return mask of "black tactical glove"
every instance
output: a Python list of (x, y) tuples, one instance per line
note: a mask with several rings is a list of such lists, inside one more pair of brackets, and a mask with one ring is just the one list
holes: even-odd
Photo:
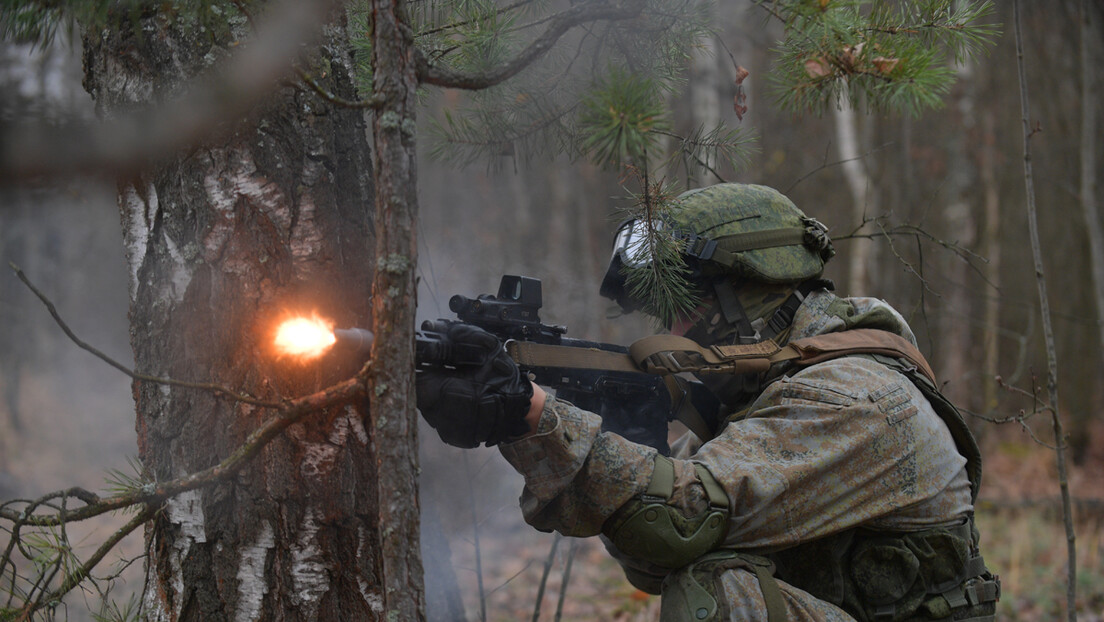
[(523, 375), (495, 336), (471, 324), (455, 323), (449, 326), (447, 336), (453, 347), (481, 353), (478, 363), (455, 368), (431, 367), (419, 369), (417, 373), (417, 406), (425, 420), (435, 429), (445, 443), (462, 448), (476, 448), (481, 442), (491, 446), (530, 431), (525, 419), (534, 392), (529, 379)]

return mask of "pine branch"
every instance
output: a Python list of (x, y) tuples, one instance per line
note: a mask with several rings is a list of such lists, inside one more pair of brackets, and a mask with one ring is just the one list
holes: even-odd
[(635, 206), (629, 210), (629, 216), (645, 224), (645, 238), (634, 248), (627, 249), (630, 254), (630, 265), (623, 267), (627, 287), (633, 299), (639, 303), (643, 312), (655, 319), (658, 325), (666, 326), (679, 317), (692, 316), (701, 300), (693, 284), (683, 254), (685, 242), (666, 226), (667, 214), (678, 206), (662, 179), (654, 184), (649, 181), (647, 167), (639, 169), (633, 169), (633, 173), (639, 175), (644, 189), (643, 194), (635, 197)]
[(471, 74), (460, 73), (429, 62), (424, 53), (416, 52), (417, 73), (419, 82), (442, 87), (475, 90), (485, 89), (498, 84), (512, 77), (546, 54), (561, 37), (573, 28), (586, 23), (601, 20), (618, 20), (631, 18), (639, 15), (644, 6), (643, 0), (625, 0), (625, 4), (611, 4), (605, 1), (598, 1), (582, 3), (552, 17), (546, 30), (513, 58), (487, 71)]
[(784, 24), (786, 34), (772, 78), (779, 104), (790, 110), (821, 112), (845, 96), (854, 104), (864, 101), (870, 108), (896, 110), (915, 115), (922, 109), (939, 107), (956, 77), (945, 61), (948, 51), (954, 62), (980, 53), (992, 44), (999, 31), (996, 26), (983, 23), (993, 9), (992, 2), (961, 2), (951, 10), (943, 0), (931, 0), (900, 4), (863, 1), (816, 3), (787, 0), (758, 4)]

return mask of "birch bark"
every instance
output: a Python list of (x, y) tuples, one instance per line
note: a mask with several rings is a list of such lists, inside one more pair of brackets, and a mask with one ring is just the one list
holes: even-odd
[[(309, 366), (276, 359), (268, 347), (276, 321), (287, 311), (317, 311), (343, 325), (367, 326), (373, 233), (369, 216), (373, 199), (364, 121), (359, 112), (337, 108), (311, 94), (285, 87), (274, 91), (247, 120), (228, 119), (226, 131), (185, 153), (170, 155), (119, 182), (119, 203), (130, 273), (131, 339), (138, 371), (182, 379), (211, 381), (261, 396), (295, 396), (316, 390), (356, 373), (359, 361), (331, 358)], [(153, 620), (379, 620), (383, 614), (375, 453), (365, 424), (367, 403), (322, 412), (289, 428), (232, 481), (174, 498), (146, 529), (147, 573), (143, 618)], [(166, 15), (153, 14), (127, 25), (84, 35), (85, 83), (104, 117), (149, 108), (175, 96), (185, 82), (251, 42), (243, 19), (228, 41), (219, 41)], [(194, 390), (135, 382), (139, 457), (151, 476), (163, 481), (210, 466), (233, 451), (269, 413)], [(335, 94), (353, 97), (352, 65), (344, 26), (339, 19), (325, 28), (319, 48), (304, 56), (306, 66)]]

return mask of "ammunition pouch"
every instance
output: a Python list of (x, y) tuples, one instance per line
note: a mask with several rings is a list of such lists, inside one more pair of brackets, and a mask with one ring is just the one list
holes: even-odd
[(1000, 594), (999, 579), (990, 574), (976, 548), (976, 536), (971, 519), (958, 527), (933, 529), (911, 533), (885, 533), (856, 529), (769, 555), (777, 567), (779, 578), (845, 610), (860, 622), (913, 622), (945, 620), (991, 621), (995, 619), (995, 604)]

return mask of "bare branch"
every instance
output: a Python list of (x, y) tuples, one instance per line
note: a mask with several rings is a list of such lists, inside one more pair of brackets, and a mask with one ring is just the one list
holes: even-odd
[(541, 607), (547, 582), (554, 560), (558, 546), (563, 537), (558, 531), (554, 533), (553, 541), (543, 567), (541, 578), (538, 585), (538, 589), (532, 618), (532, 622), (539, 622)]
[(310, 395), (287, 401), (278, 412), (250, 434), (248, 438), (229, 456), (215, 466), (178, 478), (164, 482), (146, 484), (139, 489), (95, 500), (78, 509), (70, 511), (63, 518), (58, 514), (34, 514), (34, 508), (43, 505), (47, 499), (68, 497), (66, 492), (52, 493), (34, 502), (31, 509), (18, 512), (0, 505), (0, 518), (22, 525), (41, 526), (55, 526), (88, 518), (139, 504), (155, 504), (184, 492), (222, 481), (237, 473), (266, 445), (286, 428), (307, 416), (323, 409), (348, 403), (367, 396), (366, 383), (371, 370), (371, 360), (355, 376)]
[(83, 341), (75, 334), (61, 317), (52, 301), (34, 285), (30, 281), (23, 271), (13, 262), (8, 263), (17, 276), (40, 300), (46, 307), (51, 316), (70, 340), (83, 349), (135, 380), (152, 382), (165, 385), (206, 390), (228, 397), (236, 401), (266, 408), (280, 408), (282, 403), (260, 400), (216, 384), (184, 381), (147, 375), (134, 371), (96, 348)]
[(155, 515), (158, 509), (147, 505), (125, 525), (111, 534), (91, 556), (76, 571), (68, 573), (62, 585), (48, 594), (44, 592), (39, 598), (27, 602), (20, 614), (19, 620), (31, 620), (31, 615), (43, 607), (62, 598), (83, 581), (91, 576), (92, 571), (119, 542)]
[(828, 152), (832, 142), (829, 142), (826, 146), (825, 154), (821, 165), (813, 169), (792, 182), (782, 193), (788, 195), (792, 189), (806, 179), (819, 172), (828, 168), (836, 166), (841, 166), (853, 161), (865, 159), (868, 156), (876, 153), (894, 144), (890, 142), (885, 143), (866, 152), (856, 157), (842, 159), (831, 162), (827, 162)]
[[(295, 71), (301, 82), (307, 85), (310, 91), (314, 92), (328, 102), (340, 107), (355, 109), (378, 109), (382, 107), (384, 103), (383, 97), (378, 94), (374, 94), (371, 98), (364, 100), (350, 100), (342, 98), (330, 92), (323, 87), (309, 74), (300, 67), (296, 67)], [(294, 82), (285, 82), (297, 88), (301, 88), (300, 85)]]
[(1058, 410), (1058, 388), (1057, 359), (1039, 234), (1031, 155), (1031, 138), (1036, 131), (1031, 128), (1027, 78), (1025, 69), (1019, 0), (1013, 0), (1013, 7), (1015, 38), (1022, 115), (1024, 176), (1026, 191), (1028, 224), (1043, 326), (1048, 366), (1047, 383), (1048, 399), (1050, 403), (1052, 424), (1056, 443), (1055, 450), (1067, 543), (1067, 614), (1069, 622), (1076, 622), (1076, 582), (1077, 576), (1075, 536), (1064, 442), (1063, 426)]
[(432, 64), (421, 51), (416, 51), (417, 75), (419, 82), (447, 88), (478, 90), (496, 85), (512, 77), (549, 51), (560, 38), (574, 27), (594, 21), (630, 19), (640, 14), (644, 6), (643, 0), (625, 0), (621, 3), (611, 3), (605, 0), (577, 4), (564, 12), (552, 16), (545, 31), (515, 57), (497, 67), (482, 73), (468, 74), (457, 72)]

